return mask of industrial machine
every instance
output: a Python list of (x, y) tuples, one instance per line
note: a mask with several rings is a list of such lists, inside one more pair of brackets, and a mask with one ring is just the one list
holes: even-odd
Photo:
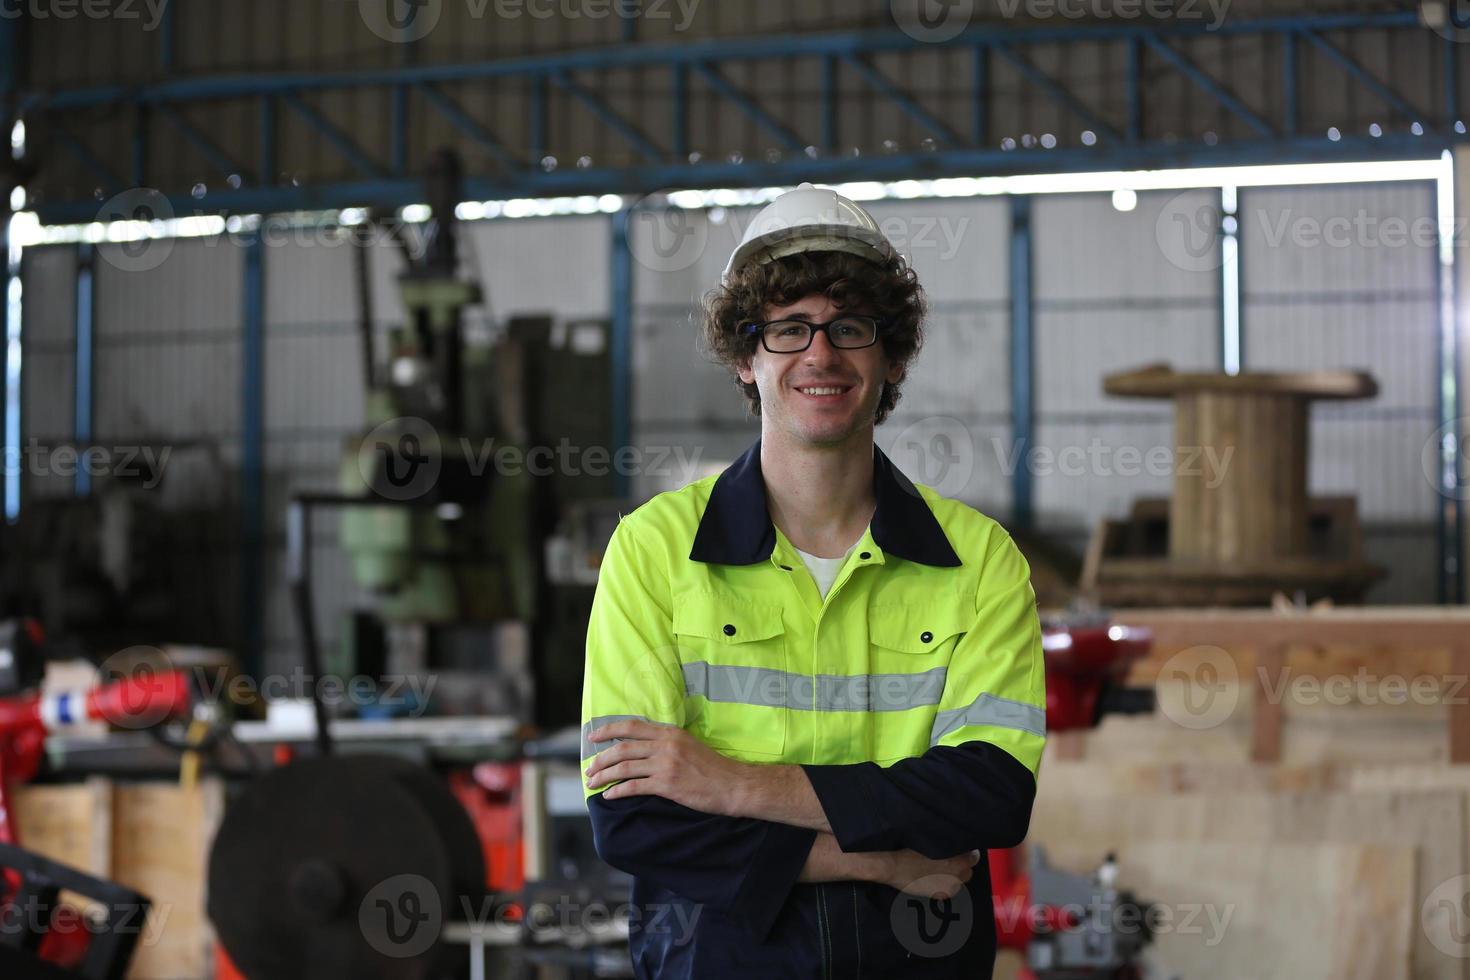
[[(187, 676), (178, 672), (149, 673), (101, 685), (91, 690), (44, 694), (39, 689), (44, 671), (43, 636), (35, 620), (0, 622), (0, 926), (0, 975), (44, 980), (120, 980), (125, 976), (151, 906), (148, 897), (136, 891), (46, 858), (19, 845), (11, 798), (14, 787), (34, 777), (43, 760), (47, 735), (86, 721), (101, 721), (133, 729), (150, 727), (187, 713), (192, 702)], [(91, 902), (91, 913), (61, 900), (63, 891)]]
[[(988, 852), (999, 948), (1015, 949), (1025, 957), (1025, 980), (1130, 980), (1141, 975), (1137, 959), (1151, 939), (1147, 928), (1148, 906), (1116, 885), (1116, 867), (1110, 854), (1091, 877), (1052, 869), (1039, 845)], [(1147, 631), (1114, 624), (1104, 614), (1087, 613), (1043, 621), (1042, 643), (1047, 677), (1047, 729), (1049, 734), (1096, 727), (1107, 714), (1151, 713), (1156, 702), (1152, 688), (1129, 688), (1125, 681), (1132, 664), (1147, 654), (1153, 638)]]

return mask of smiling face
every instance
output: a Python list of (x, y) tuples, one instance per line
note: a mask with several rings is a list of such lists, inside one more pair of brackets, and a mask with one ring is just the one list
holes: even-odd
[[(807, 350), (796, 353), (771, 353), (758, 343), (750, 360), (736, 368), (742, 382), (755, 384), (759, 391), (764, 434), (774, 435), (771, 426), (798, 443), (813, 445), (837, 445), (866, 429), (870, 434), (885, 381), (893, 384), (902, 379), (903, 365), (889, 361), (881, 341), (863, 349), (840, 349), (833, 347), (824, 332), (815, 333)], [(845, 310), (824, 294), (813, 294), (789, 305), (765, 307), (764, 320), (797, 319), (824, 323), (844, 313), (866, 313), (861, 309)]]

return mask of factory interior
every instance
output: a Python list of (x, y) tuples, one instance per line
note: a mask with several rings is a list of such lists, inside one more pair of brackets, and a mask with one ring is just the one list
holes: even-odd
[[(982, 976), (1038, 980), (1470, 980), (1470, 461), (1470, 11), (1450, 0), (0, 0), (0, 231), (4, 245), (0, 592), (0, 977), (22, 980), (454, 980), (717, 976)], [(729, 471), (782, 416), (757, 413), (702, 331), (711, 297), (782, 195), (822, 191), (852, 203), (923, 285), (923, 343), (872, 442), (905, 480), (986, 515), (1023, 554), (1037, 608), (1012, 645), (1044, 670), (1044, 739), (1024, 841), (976, 840), (974, 876), (952, 899), (885, 885), (812, 884), (759, 862), (736, 882), (787, 874), (791, 949), (780, 969), (739, 967), (761, 945), (649, 915), (648, 879), (715, 923), (735, 914), (627, 863), (586, 782), (590, 722), (647, 715), (698, 745), (733, 697), (693, 683), (691, 648), (755, 657), (797, 637), (792, 610), (682, 638), (679, 609), (661, 634), (687, 684), (668, 718), (629, 708), (591, 711), (593, 605), (618, 601), (601, 567), (632, 520)], [(897, 728), (899, 712), (808, 703), (764, 708), (778, 753), (737, 763), (901, 771), (937, 747), (822, 759), (795, 736), (806, 723)], [(856, 657), (944, 672), (930, 640), (963, 650), (969, 618), (919, 641), (883, 625), (894, 608), (840, 602), (842, 584), (820, 596), (864, 638)], [(877, 568), (846, 567), (852, 579), (929, 574), (892, 535)], [(860, 967), (866, 941), (906, 945), (902, 968)], [(669, 576), (748, 574), (677, 553)], [(998, 756), (1020, 721), (968, 728)], [(857, 364), (829, 326), (820, 342), (807, 317), (808, 348)], [(943, 965), (990, 943), (994, 974)], [(858, 965), (829, 948), (840, 930), (857, 933)], [(704, 859), (669, 847), (670, 883)], [(802, 893), (824, 904), (808, 928), (794, 910)], [(663, 967), (639, 949), (665, 927)], [(886, 902), (869, 928), (858, 895)]]

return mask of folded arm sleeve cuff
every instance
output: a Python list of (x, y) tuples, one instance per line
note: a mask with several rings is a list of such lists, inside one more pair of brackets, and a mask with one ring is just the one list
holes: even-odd
[(599, 793), (588, 800), (597, 850), (604, 861), (636, 877), (644, 878), (690, 900), (719, 908), (746, 927), (758, 942), (767, 938), (801, 873), (816, 836), (816, 831), (761, 820), (705, 814), (659, 797), (634, 797), (608, 801)]
[(1005, 750), (980, 740), (956, 746), (935, 746), (919, 757), (902, 760), (886, 768), (871, 763), (803, 766), (842, 850), (850, 852), (911, 849), (932, 858), (947, 858), (972, 849), (1005, 848), (1021, 843), (1026, 834), (1035, 793), (1035, 779), (1029, 770)]

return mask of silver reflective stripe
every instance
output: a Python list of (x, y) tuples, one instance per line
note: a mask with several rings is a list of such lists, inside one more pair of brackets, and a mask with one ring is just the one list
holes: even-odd
[[(625, 715), (611, 715), (595, 717), (581, 727), (580, 738), (580, 759), (585, 760), (597, 754), (602, 749), (594, 747), (594, 743), (590, 742), (589, 735), (592, 730), (613, 722), (627, 720), (651, 721), (643, 716), (623, 714)], [(608, 743), (599, 741), (596, 746), (606, 747)], [(619, 741), (619, 739), (612, 739), (607, 742)]]
[(854, 675), (804, 675), (766, 668), (716, 665), (701, 661), (683, 664), (686, 695), (704, 697), (709, 701), (801, 710), (830, 711), (898, 711), (939, 703), (945, 684), (946, 668), (938, 667), (919, 673)]
[(931, 746), (938, 744), (943, 737), (963, 727), (974, 725), (985, 725), (1019, 730), (1045, 738), (1045, 712), (1041, 707), (984, 693), (967, 706), (940, 712), (936, 716), (931, 735)]

